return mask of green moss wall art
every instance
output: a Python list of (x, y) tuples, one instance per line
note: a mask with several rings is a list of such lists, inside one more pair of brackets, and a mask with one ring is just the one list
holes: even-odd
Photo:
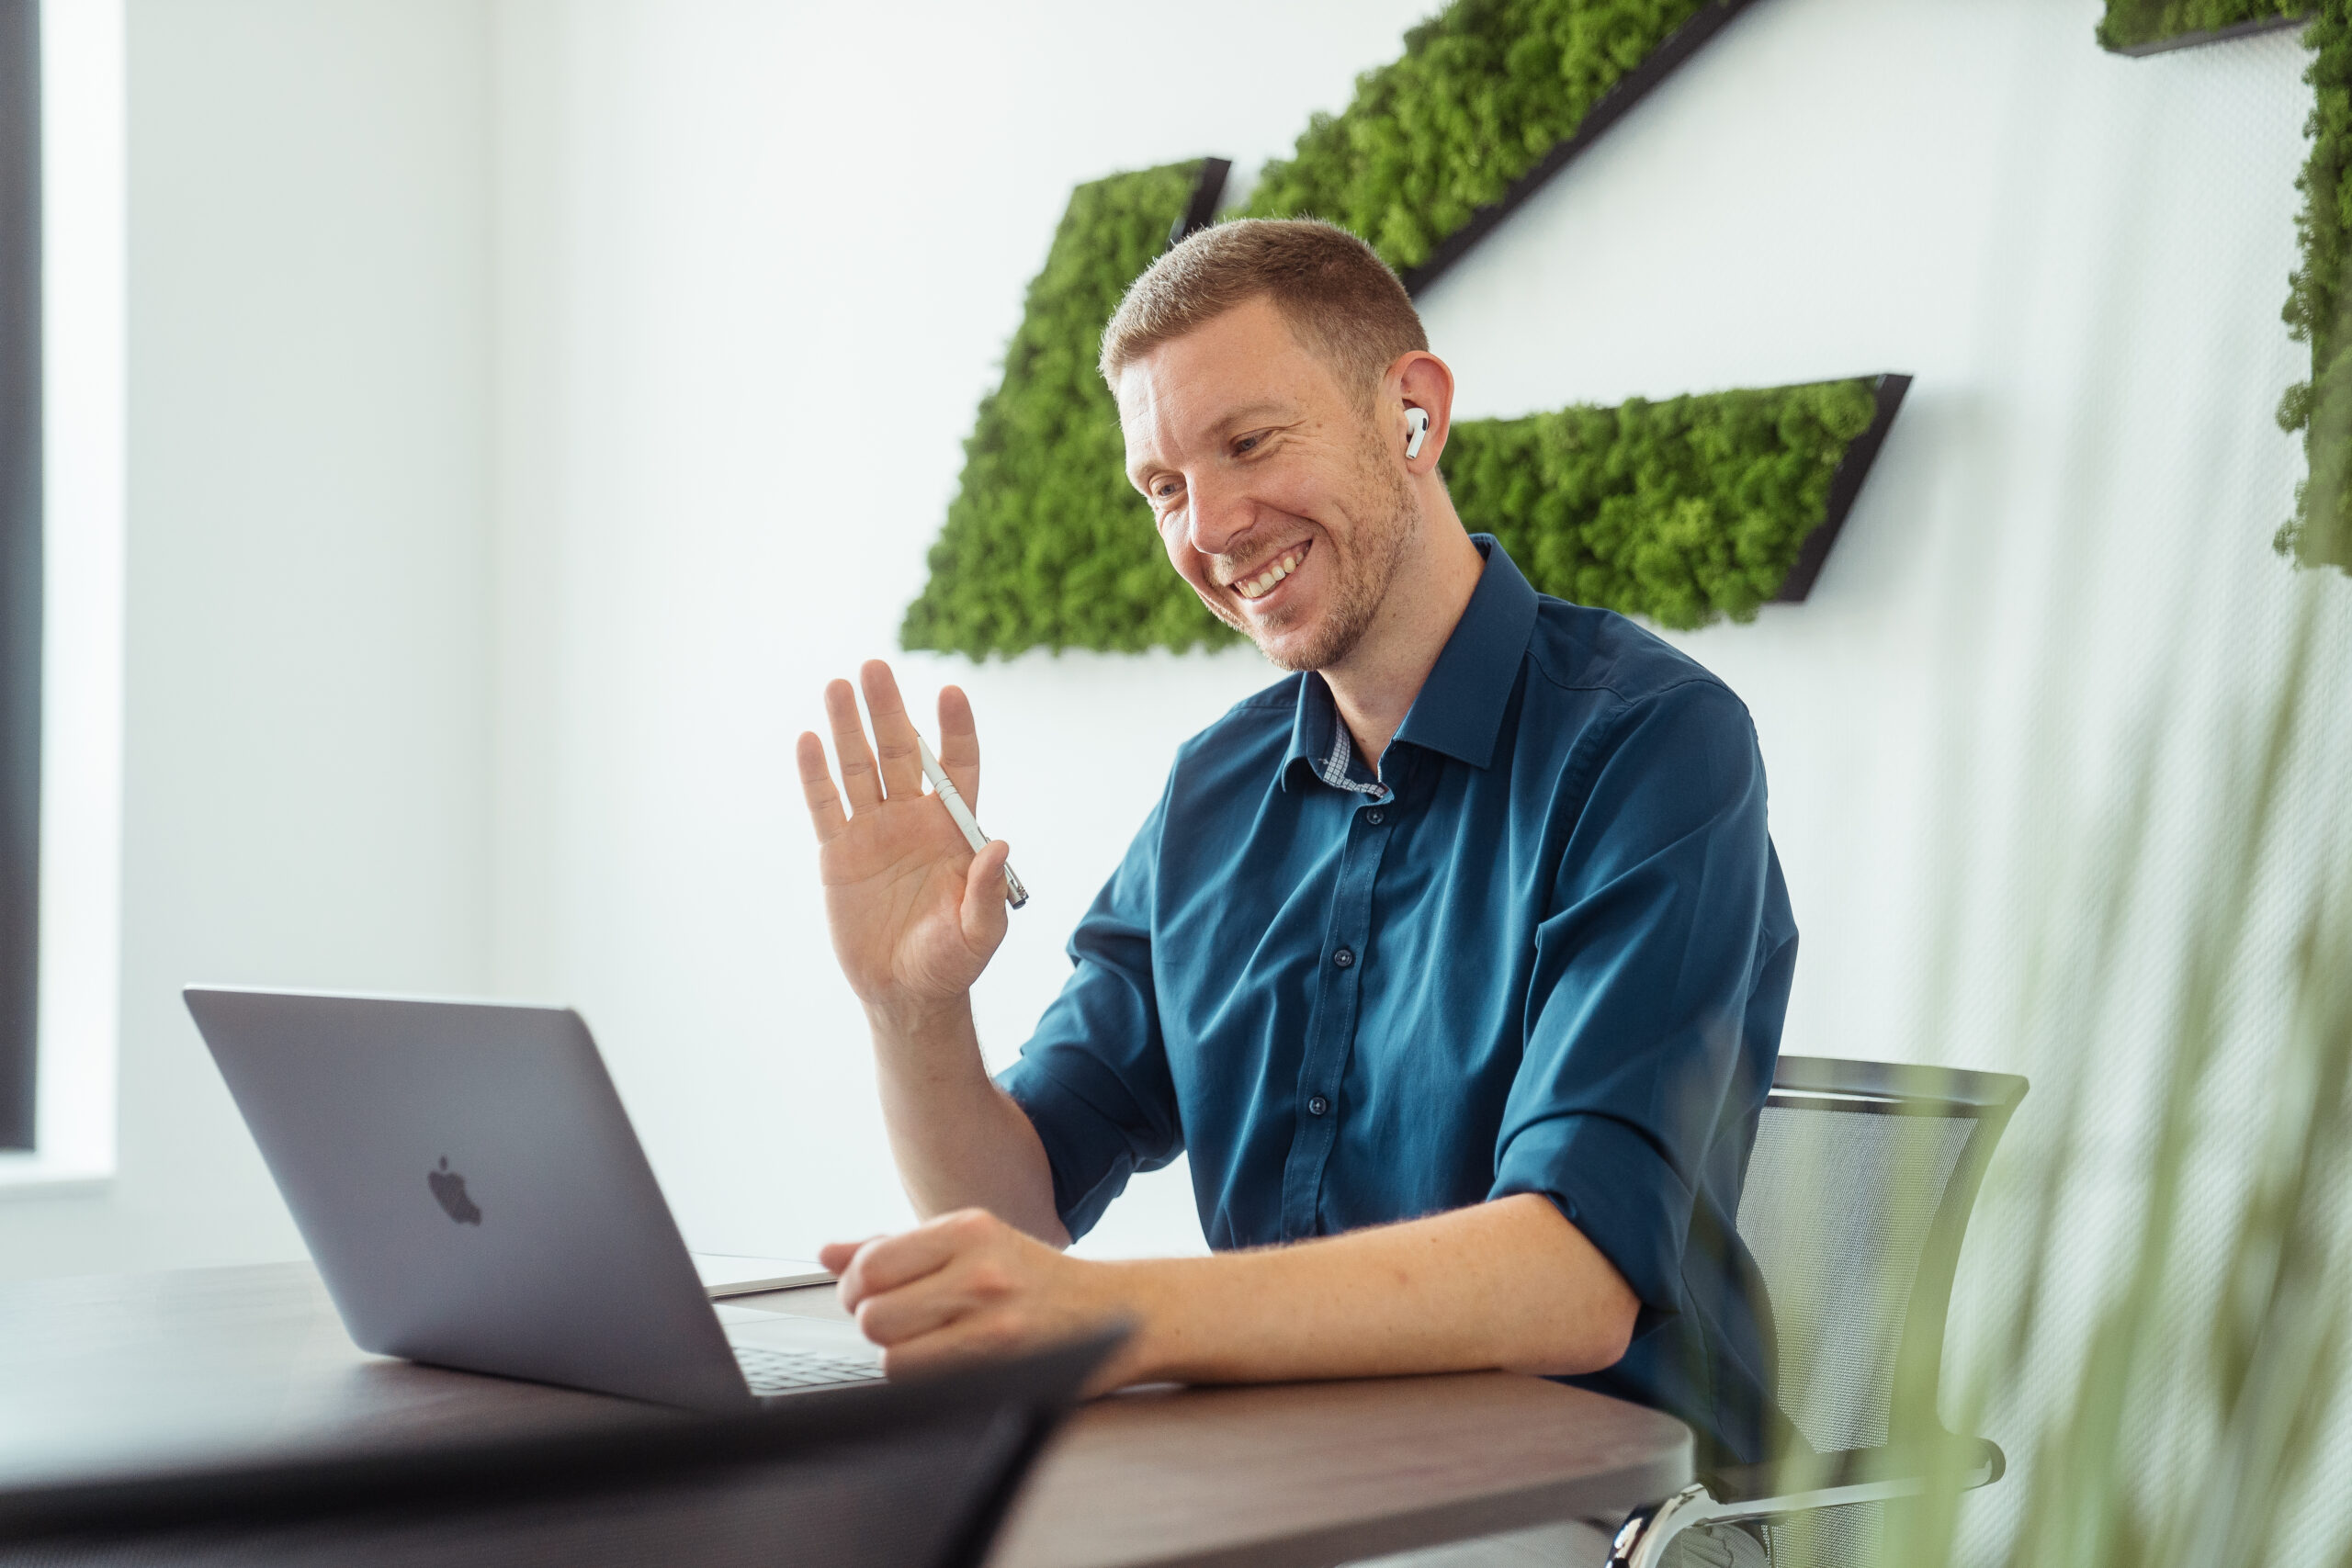
[(2313, 144), (2299, 185), (2305, 202), (2297, 222), (2302, 255), (2283, 315), (2295, 337), (2312, 345), (2312, 377), (2289, 389), (2278, 412), (2282, 427), (2303, 434), (2308, 476), (2298, 491), (2296, 511), (2276, 537), (2277, 547), (2306, 567), (2332, 566), (2352, 574), (2352, 484), (2347, 484), (2344, 433), (2352, 426), (2352, 290), (2345, 287), (2352, 253), (2346, 231), (2352, 228), (2352, 14), (2348, 0), (2326, 0), (2305, 38), (2314, 53), (2305, 79), (2315, 88), (2315, 103), (2308, 129)]
[[(1002, 381), (978, 410), (958, 493), (930, 556), (930, 581), (903, 620), (902, 645), (980, 658), (1042, 646), (1121, 651), (1219, 645), (1236, 640), (1169, 567), (1147, 506), (1126, 483), (1115, 405), (1094, 368), (1102, 328), (1125, 288), (1195, 212), (1202, 163), (1112, 175), (1076, 189), (1005, 357)], [(1817, 567), (1836, 483), (1850, 494), (1907, 381), (1888, 378), (1708, 394), (1454, 423), (1442, 470), (1465, 525), (1498, 536), (1542, 591), (1684, 627), (1752, 619), (1763, 603)], [(1250, 216), (1321, 215), (1362, 233), (1417, 288), (1746, 4), (1747, 0), (1459, 0), (1408, 35), (1402, 59), (1364, 74), (1347, 110), (1314, 118), (1291, 159), (1268, 165), (1246, 208)]]
[(1603, 408), (1577, 407), (1516, 419), (1457, 422), (1449, 437), (1442, 470), (1457, 509), (1470, 529), (1494, 534), (1539, 590), (1572, 601), (1638, 613), (1665, 626), (1690, 629), (1724, 617), (1747, 622), (1788, 582), (1809, 535), (1825, 521), (1833, 477), (1850, 446), (1872, 426), (1878, 401), (1874, 381), (1860, 378), (1766, 390), (1740, 390)]
[(1166, 248), (1171, 225), (1184, 214), (1199, 165), (1188, 163), (1094, 181), (1075, 190), (1005, 356), (1002, 382), (979, 406), (957, 495), (929, 558), (930, 582), (903, 619), (902, 646), (983, 656), (1042, 645), (1128, 652), (1157, 645), (1181, 649), (1229, 636), (1175, 575), (1161, 553), (1148, 507), (1127, 482), (1116, 406), (1096, 369), (1102, 330), (1129, 282)]
[(1291, 158), (1265, 168), (1246, 208), (1247, 216), (1276, 218), (1312, 213), (1363, 236), (1410, 285), (1439, 243), (1464, 227), (1480, 209), (1495, 204), (1552, 150), (1571, 139), (1603, 96), (1703, 11), (1716, 26), (1736, 8), (1695, 0), (1460, 0), (1406, 34), (1403, 58), (1363, 74), (1350, 106), (1339, 115), (1316, 114)]
[[(2287, 390), (2277, 412), (2280, 426), (2304, 435), (2307, 479), (2298, 487), (2295, 512), (2273, 538), (2276, 548), (2303, 567), (2334, 567), (2352, 574), (2352, 472), (2342, 433), (2352, 429), (2352, 291), (2346, 288), (2352, 231), (2352, 0), (2109, 0), (2097, 33), (2100, 45), (2122, 54), (2143, 55), (2301, 26), (2313, 59), (2303, 78), (2314, 90), (2314, 106), (2306, 128), (2312, 145), (2298, 184), (2304, 204), (2296, 222), (2301, 255), (2282, 315), (2294, 339), (2312, 345), (2312, 375)], [(2326, 410), (2319, 424), (2333, 439), (2315, 439), (2313, 414)]]
[(2102, 47), (2120, 53), (2149, 53), (2289, 26), (2309, 17), (2313, 7), (2311, 0), (2109, 0), (2096, 36)]

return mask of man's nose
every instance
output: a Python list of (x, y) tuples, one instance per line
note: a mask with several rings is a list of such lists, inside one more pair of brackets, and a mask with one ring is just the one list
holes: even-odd
[(1254, 521), (1254, 509), (1243, 488), (1210, 475), (1188, 479), (1188, 542), (1196, 552), (1209, 556), (1225, 555), (1228, 543), (1247, 533)]

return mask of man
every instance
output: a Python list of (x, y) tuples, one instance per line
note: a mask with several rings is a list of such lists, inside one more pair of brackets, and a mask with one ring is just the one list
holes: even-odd
[[(827, 690), (841, 793), (814, 734), (798, 748), (838, 957), (870, 1021), (893, 1153), (923, 1224), (904, 1235), (825, 1249), (844, 1299), (893, 1371), (1047, 1339), (1118, 1314), (1136, 1329), (1107, 1382), (1288, 1380), (1502, 1368), (1555, 1376), (1670, 1411), (1693, 1426), (1707, 1458), (1763, 1458), (1772, 1387), (1754, 1270), (1732, 1229), (1756, 1119), (1774, 1067), (1796, 936), (1767, 826), (1764, 774), (1747, 713), (1705, 670), (1620, 616), (1538, 596), (1498, 546), (1464, 531), (1439, 473), (1454, 389), (1397, 281), (1362, 242), (1325, 224), (1228, 222), (1184, 241), (1135, 283), (1106, 330), (1100, 367), (1119, 402), (1130, 479), (1149, 502), (1170, 562), (1208, 607), (1291, 674), (1184, 745), (1159, 804), (1069, 943), (1075, 972), (1016, 1064), (993, 1083), (983, 1070), (967, 995), (1004, 934), (1003, 843), (973, 854), (922, 784), (911, 727), (887, 666), (862, 671), (872, 748), (846, 682)], [(1135, 1171), (1161, 1167), (1186, 1151), (1212, 1258), (1102, 1263), (1065, 1256)], [(968, 800), (978, 794), (978, 749), (968, 703), (951, 686), (939, 700), (942, 763)]]

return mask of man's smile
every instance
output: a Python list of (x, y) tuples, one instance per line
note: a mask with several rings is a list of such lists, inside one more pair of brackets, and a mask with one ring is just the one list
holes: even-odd
[(1306, 539), (1286, 547), (1256, 565), (1250, 571), (1237, 574), (1224, 584), (1248, 601), (1257, 601), (1271, 593), (1282, 581), (1297, 570), (1311, 551), (1313, 540)]

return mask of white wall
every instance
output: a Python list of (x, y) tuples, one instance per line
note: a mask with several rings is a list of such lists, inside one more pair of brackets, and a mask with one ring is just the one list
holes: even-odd
[[(2232, 1058), (2285, 1032), (2281, 975), (2312, 877), (2352, 845), (2346, 671), (2352, 665), (2352, 582), (2293, 571), (2268, 549), (2303, 464), (2270, 415), (2309, 358), (2278, 321), (2294, 250), (2308, 56), (2287, 33), (2135, 62), (2094, 48), (2092, 0), (1764, 0), (1424, 298), (1424, 316), (1473, 415), (1898, 369), (1918, 377), (1857, 507), (1807, 603), (1674, 638), (1740, 691), (1755, 714), (1772, 785), (1772, 823), (1804, 937), (1783, 1045), (1790, 1053), (1939, 1061), (2026, 1072), (2037, 1083), (2009, 1136), (2017, 1150), (2048, 1144), (2064, 1076), (2087, 1069), (2097, 1104), (2045, 1311), (2079, 1330), (2103, 1298), (2143, 1188), (2137, 1140), (2179, 1002), (2183, 936), (2214, 910), (2210, 811), (2247, 766), (2301, 599), (2320, 598), (2313, 737), (2290, 762), (2281, 836), (2229, 1013)], [(2261, 1078), (2232, 1068), (2211, 1099), (2211, 1159), (2178, 1242), (2184, 1276), (2216, 1277)], [(2090, 986), (2101, 853), (2121, 825), (2143, 738), (2155, 761), (2151, 838), (2108, 997)], [(1969, 1346), (1967, 1305), (2015, 1297), (2026, 1258), (1998, 1181), (1969, 1237), (1957, 1347)], [(2040, 1400), (2064, 1396), (2081, 1340), (2058, 1333), (1985, 1426), (2020, 1461)], [(2028, 1472), (1971, 1505), (1981, 1541), (2025, 1500)], [(2014, 1344), (1973, 1347), (2015, 1367)]]
[[(2109, 758), (2160, 692), (2175, 735), (2211, 720), (2213, 701), (2275, 659), (2296, 578), (2266, 547), (2290, 507), (2301, 454), (2269, 415), (2309, 356), (2281, 325), (2310, 90), (2298, 80), (2308, 57), (2289, 33), (2138, 62), (2105, 55), (2087, 42), (2097, 6), (2034, 0), (1775, 0), (1755, 7), (1422, 301), (1432, 335), (1452, 354), (1470, 413), (1512, 414), (1558, 403), (1899, 369), (1918, 376), (1866, 491), (1808, 603), (1677, 639), (1740, 690), (1756, 713), (1773, 785), (1773, 823), (1804, 933), (1787, 1044), (1838, 1056), (1934, 1052), (2003, 1062), (2017, 995), (1985, 949), (2047, 844), (2018, 840), (2112, 806)], [(2175, 760), (2189, 777), (2211, 777), (2229, 742), (2211, 734)], [(1962, 940), (1967, 988), (1938, 989), (1937, 959)], [(2319, 774), (2341, 823), (2352, 794)]]
[(488, 987), (488, 37), (480, 6), (456, 0), (134, 0), (129, 8), (128, 504), (119, 1175), (104, 1190), (0, 1200), (0, 1274), (57, 1273), (299, 1255), (299, 1243), (176, 995), (192, 978), (473, 992)]
[[(1254, 163), (1382, 57), (1417, 6), (1260, 8), (1237, 51), (1240, 12), (1158, 37), (1157, 10), (933, 12), (887, 42), (856, 14), (738, 5), (571, 6), (528, 0), (500, 11), (500, 987), (577, 998), (591, 1013), (690, 1229), (713, 1243), (789, 1247), (903, 1217), (876, 1131), (860, 1024), (829, 959), (787, 752), (823, 679), (889, 647), (960, 463), (959, 443), (1072, 181), (1209, 150)], [(2278, 324), (2308, 94), (2290, 37), (2130, 62), (2090, 44), (2095, 0), (1771, 0), (1754, 8), (1423, 300), (1471, 415), (1895, 368), (1920, 379), (1812, 602), (1685, 638), (1756, 710), (1774, 782), (1775, 827), (1806, 936), (1787, 1041), (1823, 1054), (2015, 1062), (2019, 942), (2051, 857), (2111, 797), (2115, 738), (2168, 673), (2189, 795), (2229, 757), (2211, 701), (2260, 675), (2294, 579), (2267, 549), (2299, 463), (2267, 414), (2301, 358)], [(1059, 943), (1148, 805), (1171, 746), (1268, 673), (1248, 655), (899, 661), (911, 686), (970, 686), (991, 756), (985, 810), (1038, 895), (981, 989), (990, 1051), (1010, 1053), (1064, 973)], [(1198, 1245), (1187, 1196), (1174, 1175), (1142, 1183), (1098, 1237), (1104, 1250)]]
[[(2269, 413), (2305, 356), (2279, 325), (2308, 96), (2299, 45), (2283, 36), (2133, 62), (2095, 49), (2096, 0), (1764, 0), (1423, 299), (1471, 415), (1897, 369), (1919, 380), (1811, 602), (1679, 639), (1750, 702), (1772, 775), (1774, 827), (1805, 936), (1785, 1043), (1792, 1051), (2026, 1068), (2041, 1084), (2014, 1136), (2044, 1133), (2058, 1038), (2029, 959), (2079, 955), (2088, 850), (2113, 823), (2132, 734), (2152, 728), (2163, 759), (2156, 855), (2099, 1043), (2120, 1130), (2174, 996), (2177, 934), (2199, 911), (2196, 822), (2247, 747), (2232, 710), (2272, 679), (2297, 594), (2324, 596), (2322, 667), (2352, 663), (2352, 589), (2292, 573), (2268, 550), (2301, 463)], [(825, 679), (888, 647), (954, 482), (962, 438), (1071, 182), (1102, 172), (1213, 151), (1253, 164), (1381, 57), (1418, 5), (1236, 9), (1157, 38), (1153, 12), (998, 8), (984, 26), (945, 9), (888, 37), (856, 14), (712, 4), (564, 7), (540, 1), (501, 11), (499, 985), (585, 1005), (690, 1232), (718, 1246), (786, 1248), (899, 1222), (855, 1013), (830, 962), (787, 750)], [(1064, 973), (1059, 942), (1146, 809), (1173, 744), (1268, 676), (1247, 652), (1185, 658), (901, 659), (910, 685), (967, 684), (991, 755), (983, 815), (1038, 892), (978, 998), (990, 1054), (1010, 1054)], [(2053, 1297), (2077, 1321), (2097, 1303), (2113, 1230), (2136, 1185), (2125, 1142), (2095, 1146), (2083, 1228)], [(1199, 1246), (1182, 1176), (1140, 1182), (1090, 1244), (1111, 1252)], [(2312, 860), (2352, 821), (2341, 737), (2298, 758), (2290, 838)], [(2015, 1283), (2016, 1254), (1982, 1224), (1970, 1271), (1991, 1296)], [(2276, 1021), (2275, 987), (2242, 987), (2241, 1037)], [(2015, 1480), (1975, 1510), (1987, 1531), (2025, 1495)], [(2210, 1253), (2218, 1210), (2188, 1227), (2184, 1256)], [(2290, 931), (2292, 886), (2280, 882), (2264, 931)], [(1993, 1413), (2014, 1454), (2031, 1411)]]
[[(1423, 0), (1190, 6), (1053, 4), (893, 10), (713, 3), (576, 6), (526, 0), (499, 9), (499, 987), (577, 1000), (594, 1023), (690, 1237), (716, 1246), (797, 1249), (905, 1220), (878, 1130), (863, 1023), (831, 959), (789, 748), (828, 679), (890, 650), (961, 465), (960, 446), (1073, 184), (1103, 173), (1220, 152), (1250, 161), (1287, 145), (1310, 107), (1343, 103), (1354, 72), (1389, 56)], [(1272, 675), (1249, 653), (1209, 659), (1032, 658), (974, 671), (953, 660), (900, 660), (922, 704), (948, 679), (973, 691), (988, 759), (981, 820), (1010, 842), (1035, 897), (980, 991), (983, 1035), (1009, 1055), (1067, 971), (1060, 945), (1153, 798), (1175, 742)], [(1187, 1187), (1171, 1172), (1108, 1227), (1097, 1247), (1200, 1245)]]
[[(105, 1197), (0, 1202), (0, 1272), (291, 1256), (296, 1243), (173, 994), (194, 976), (558, 997), (589, 1013), (691, 1235), (711, 1245), (796, 1250), (904, 1217), (880, 1145), (859, 1021), (828, 955), (788, 750), (826, 678), (890, 648), (960, 466), (960, 444), (1073, 182), (1208, 152), (1255, 163), (1394, 48), (1423, 0), (1191, 7), (1053, 4), (857, 9), (696, 0), (131, 0), (130, 525), (120, 1179)], [(2091, 45), (2096, 0), (1764, 0), (1424, 299), (1472, 415), (1894, 368), (1920, 379), (1811, 603), (1684, 638), (1756, 711), (1804, 945), (1787, 1037), (1792, 1050), (2004, 1064), (2023, 1060), (2021, 960), (2113, 801), (2127, 735), (2151, 724), (2165, 750), (2165, 826), (2188, 821), (2245, 748), (2227, 705), (2268, 679), (2297, 581), (2267, 549), (2299, 465), (2267, 412), (2303, 359), (2279, 326), (2307, 88), (2286, 37), (2126, 62)], [(982, 812), (1037, 893), (979, 996), (990, 1051), (1009, 1055), (1062, 976), (1061, 940), (1139, 819), (1175, 743), (1269, 674), (1250, 653), (899, 662), (910, 687), (969, 686), (990, 754)], [(1181, 1174), (1145, 1181), (1099, 1235), (1103, 1250), (1199, 1245)], [(2352, 771), (2324, 745), (2298, 760), (2295, 830), (2314, 849), (2345, 823)], [(2326, 665), (2352, 665), (2345, 584), (2301, 580), (2329, 598)], [(2160, 1011), (2166, 979), (2154, 942), (2131, 974)], [(2193, 887), (2154, 900), (2177, 922)]]

